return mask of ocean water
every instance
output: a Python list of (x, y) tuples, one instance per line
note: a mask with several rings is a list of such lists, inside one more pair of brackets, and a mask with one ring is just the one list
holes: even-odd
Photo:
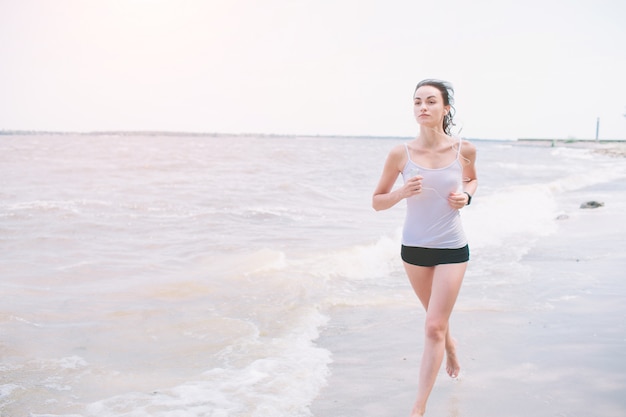
[[(107, 135), (0, 136), (0, 415), (15, 417), (144, 417), (286, 417), (311, 416), (310, 406), (331, 373), (332, 353), (315, 343), (334, 308), (414, 304), (398, 255), (404, 205), (376, 214), (369, 203), (388, 150), (406, 139), (243, 136)], [(595, 154), (590, 149), (523, 145), (514, 142), (477, 140), (479, 189), (472, 204), (461, 212), (473, 255), (458, 308), (467, 312), (492, 309), (545, 308), (546, 300), (520, 296), (520, 289), (531, 277), (519, 260), (544, 237), (557, 231), (557, 216), (575, 216), (578, 202), (572, 202), (570, 192), (626, 179), (624, 159)]]

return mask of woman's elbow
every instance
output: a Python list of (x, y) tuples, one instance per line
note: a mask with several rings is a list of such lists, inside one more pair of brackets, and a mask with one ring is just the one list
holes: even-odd
[(372, 208), (376, 211), (378, 211), (380, 210), (376, 200), (376, 196), (373, 196), (372, 199), (371, 204)]
[(380, 200), (377, 195), (374, 195), (372, 199), (372, 208), (376, 211), (380, 211), (385, 209), (386, 208), (384, 205)]

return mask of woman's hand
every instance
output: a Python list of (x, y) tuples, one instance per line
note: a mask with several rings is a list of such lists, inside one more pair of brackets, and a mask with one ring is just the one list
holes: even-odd
[(466, 206), (468, 202), (469, 198), (469, 197), (465, 192), (461, 192), (459, 193), (450, 193), (448, 200), (450, 206), (455, 209), (460, 209)]
[(422, 181), (423, 177), (419, 174), (408, 179), (402, 188), (402, 198), (407, 198), (416, 195), (420, 194), (422, 191)]

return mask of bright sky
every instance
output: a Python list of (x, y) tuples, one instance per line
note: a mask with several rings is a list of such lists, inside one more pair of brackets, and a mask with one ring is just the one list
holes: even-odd
[(626, 3), (622, 0), (427, 0), (0, 0), (0, 129), (83, 131), (110, 130), (157, 130), (202, 132), (413, 136), (417, 131), (411, 101), (415, 84), (423, 78), (442, 78), (452, 82), (456, 90), (457, 114), (463, 137), (492, 139), (541, 138), (595, 138), (596, 119), (600, 117), (600, 139), (626, 139)]

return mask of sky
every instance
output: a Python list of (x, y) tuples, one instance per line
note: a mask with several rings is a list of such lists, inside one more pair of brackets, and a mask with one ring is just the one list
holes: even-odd
[(626, 3), (622, 0), (447, 0), (0, 0), (0, 130), (28, 130), (89, 132), (106, 130), (284, 134), (291, 135), (413, 136), (419, 131), (412, 112), (412, 96), (416, 83), (425, 78), (445, 79), (454, 85), (457, 128), (464, 137), (490, 139), (545, 138), (594, 139), (599, 118), (599, 139), (626, 139)]

